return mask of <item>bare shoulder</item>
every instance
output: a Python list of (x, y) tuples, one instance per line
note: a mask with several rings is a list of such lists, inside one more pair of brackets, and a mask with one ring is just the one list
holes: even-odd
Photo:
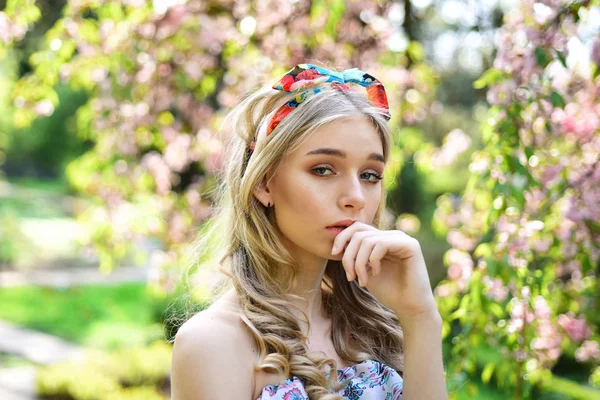
[(226, 399), (251, 399), (255, 392), (254, 363), (257, 353), (254, 341), (250, 333), (244, 328), (244, 324), (237, 313), (235, 296), (229, 292), (205, 310), (197, 314), (184, 323), (176, 334), (174, 345), (171, 374), (172, 400), (180, 400), (193, 399), (198, 400), (209, 399), (213, 400)]

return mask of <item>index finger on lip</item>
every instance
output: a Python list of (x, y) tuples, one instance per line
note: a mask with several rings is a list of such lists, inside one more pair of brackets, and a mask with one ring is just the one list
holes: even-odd
[(361, 229), (361, 224), (359, 221), (355, 221), (354, 223), (350, 225), (341, 232), (335, 237), (332, 249), (332, 254), (338, 253), (339, 251), (343, 249), (345, 244), (355, 232)]
[(343, 230), (335, 237), (332, 249), (332, 253), (338, 253), (344, 246), (344, 244), (347, 240), (349, 235), (353, 234), (350, 232), (357, 229), (357, 222), (359, 221), (356, 221)]

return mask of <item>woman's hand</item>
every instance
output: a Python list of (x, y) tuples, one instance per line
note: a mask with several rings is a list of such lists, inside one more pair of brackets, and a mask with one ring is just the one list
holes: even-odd
[(401, 322), (420, 317), (438, 315), (438, 310), (430, 284), (429, 277), (419, 242), (402, 231), (396, 230), (383, 231), (364, 223), (356, 221), (336, 236), (332, 251), (332, 259), (341, 260), (349, 282), (358, 277), (360, 287), (364, 287), (384, 305), (395, 311)]

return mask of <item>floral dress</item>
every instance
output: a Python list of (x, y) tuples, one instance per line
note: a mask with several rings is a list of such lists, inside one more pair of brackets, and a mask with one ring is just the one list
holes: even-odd
[[(372, 360), (367, 360), (360, 363), (337, 371), (340, 382), (352, 378), (338, 393), (345, 399), (352, 400), (401, 400), (402, 396), (403, 380), (396, 370), (380, 362)], [(265, 386), (260, 395), (256, 400), (310, 400), (304, 388), (305, 378), (300, 378), (294, 376), (277, 385), (274, 384)]]

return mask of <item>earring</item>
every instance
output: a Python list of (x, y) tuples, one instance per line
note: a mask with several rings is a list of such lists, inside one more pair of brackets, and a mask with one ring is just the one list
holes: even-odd
[(269, 201), (267, 207), (268, 208), (272, 207), (271, 206)]

